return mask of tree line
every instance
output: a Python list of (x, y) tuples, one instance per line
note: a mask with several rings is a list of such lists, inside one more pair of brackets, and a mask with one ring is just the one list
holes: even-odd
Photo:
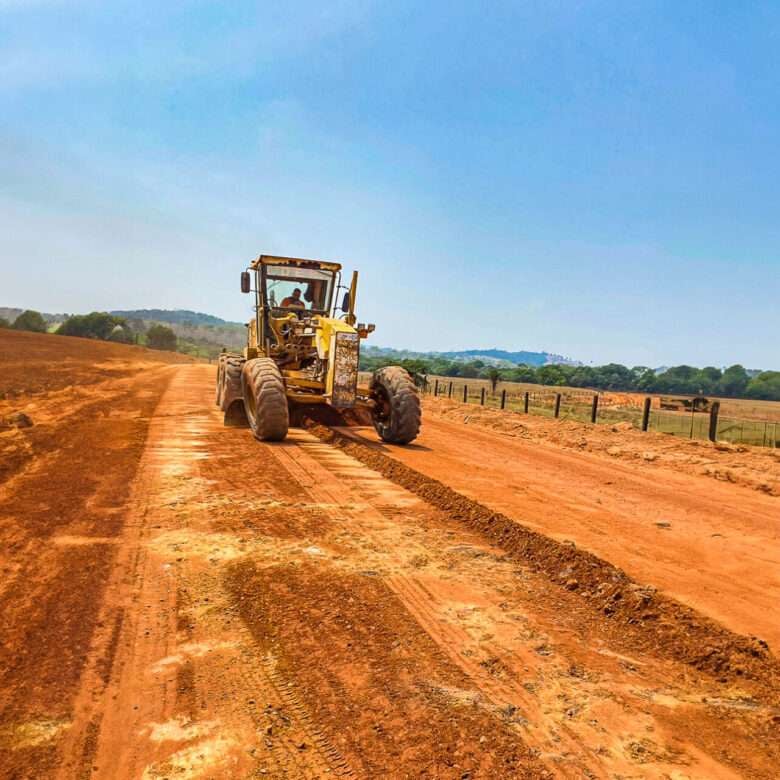
[(477, 359), (469, 362), (454, 361), (438, 358), (412, 358), (399, 361), (391, 356), (369, 355), (361, 357), (361, 370), (372, 371), (385, 365), (399, 363), (413, 374), (442, 376), (466, 379), (472, 378), (486, 379), (492, 382), (507, 381), (553, 386), (564, 386), (587, 389), (658, 394), (701, 395), (780, 401), (780, 371), (765, 371), (753, 376), (741, 365), (736, 364), (724, 369), (713, 367), (698, 368), (686, 365), (671, 367), (660, 373), (648, 367), (638, 366), (631, 368), (615, 363), (599, 366), (581, 366), (554, 364), (539, 366), (518, 365), (510, 368), (499, 368)]
[[(103, 312), (92, 312), (85, 315), (73, 315), (66, 318), (53, 332), (58, 335), (79, 337), (130, 344), (141, 344), (153, 349), (176, 351), (178, 344), (176, 335), (171, 329), (159, 324), (153, 325), (147, 329), (135, 321), (131, 322), (123, 318)], [(24, 310), (12, 323), (4, 318), (0, 318), (0, 328), (11, 328), (25, 331), (43, 333), (49, 332), (48, 324), (39, 312), (32, 310)]]

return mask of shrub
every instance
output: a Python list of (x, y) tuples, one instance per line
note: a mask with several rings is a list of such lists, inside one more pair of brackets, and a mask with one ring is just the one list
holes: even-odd
[(122, 329), (126, 323), (121, 317), (116, 317), (104, 312), (93, 312), (86, 315), (74, 315), (65, 320), (56, 332), (60, 335), (74, 336), (104, 340), (111, 338), (116, 328)]
[(146, 335), (146, 342), (147, 346), (153, 349), (175, 351), (177, 346), (177, 339), (175, 333), (169, 328), (158, 324), (149, 328)]
[(26, 310), (16, 318), (13, 324), (13, 329), (34, 332), (44, 333), (48, 330), (45, 320), (39, 312), (32, 310)]

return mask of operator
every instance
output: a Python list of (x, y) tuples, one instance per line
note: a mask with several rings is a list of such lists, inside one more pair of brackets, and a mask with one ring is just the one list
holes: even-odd
[(301, 301), (301, 294), (302, 292), (300, 288), (295, 288), (290, 296), (284, 298), (280, 307), (287, 308), (305, 309), (305, 305), (303, 301)]

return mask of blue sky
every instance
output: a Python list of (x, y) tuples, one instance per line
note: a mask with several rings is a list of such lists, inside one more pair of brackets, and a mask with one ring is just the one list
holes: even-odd
[(550, 350), (587, 361), (653, 365), (679, 363), (780, 367), (780, 2), (556, 2), (257, 2), (46, 0), (0, 0), (0, 304), (66, 312), (139, 307), (191, 308), (238, 320), (248, 317), (247, 300), (238, 293), (238, 272), (260, 251), (335, 259), (361, 271), (358, 315), (378, 325), (374, 343), (420, 349), (491, 347)]

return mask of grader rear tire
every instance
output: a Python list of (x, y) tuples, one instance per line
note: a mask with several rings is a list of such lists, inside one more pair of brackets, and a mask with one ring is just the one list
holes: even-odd
[(289, 409), (282, 376), (275, 362), (269, 358), (258, 358), (247, 361), (244, 365), (241, 376), (245, 411), (248, 422), (256, 438), (265, 441), (282, 441), (287, 435), (289, 424)]
[(222, 402), (223, 390), (225, 355), (221, 355), (218, 359), (217, 372), (215, 402), (218, 407), (221, 407)]
[(419, 432), (421, 421), (421, 409), (418, 391), (409, 373), (399, 366), (390, 366), (378, 370), (373, 377), (371, 385), (371, 394), (375, 403), (372, 416), (375, 429), (384, 442), (399, 444), (408, 444), (416, 438)]
[(220, 380), (218, 386), (218, 397), (219, 405), (224, 413), (224, 425), (231, 427), (246, 427), (248, 423), (246, 417), (243, 400), (242, 375), (242, 368), (245, 362), (242, 356), (229, 355), (221, 359), (220, 368)]

